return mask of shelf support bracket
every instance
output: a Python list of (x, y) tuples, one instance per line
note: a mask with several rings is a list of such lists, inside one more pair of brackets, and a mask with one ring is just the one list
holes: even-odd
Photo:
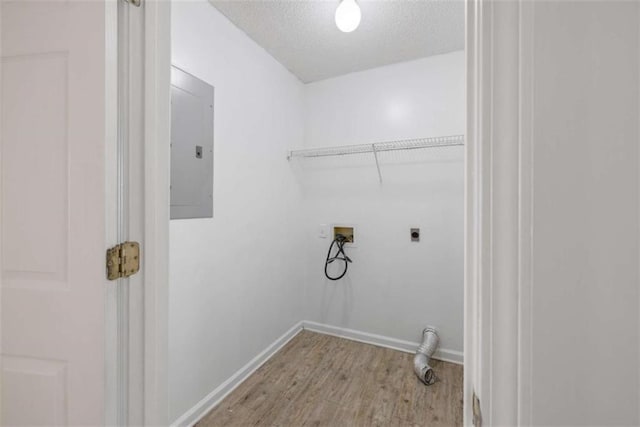
[(376, 164), (378, 174), (380, 183), (384, 182), (383, 181), (380, 168), (377, 151), (374, 143), (373, 145), (372, 143), (372, 149), (374, 156)]

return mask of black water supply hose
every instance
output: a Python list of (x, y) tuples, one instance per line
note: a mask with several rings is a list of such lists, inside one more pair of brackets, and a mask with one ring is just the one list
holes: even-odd
[[(332, 242), (329, 249), (326, 260), (324, 269), (325, 275), (328, 279), (334, 281), (339, 280), (345, 276), (347, 272), (348, 268), (348, 264), (353, 261), (348, 257), (344, 251), (344, 245), (349, 241), (346, 237), (338, 233), (335, 238)], [(328, 272), (328, 265), (336, 261), (344, 261), (344, 268), (343, 272), (339, 276), (335, 277), (330, 276)], [(336, 246), (337, 250), (336, 254), (332, 258), (331, 254), (333, 250), (334, 246)]]

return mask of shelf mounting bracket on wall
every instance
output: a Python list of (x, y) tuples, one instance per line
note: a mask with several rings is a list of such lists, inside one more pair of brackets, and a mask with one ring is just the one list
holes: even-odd
[(384, 182), (383, 181), (380, 168), (378, 156), (375, 144), (371, 144), (372, 148), (372, 152), (373, 152), (376, 164), (378, 174), (380, 183)]

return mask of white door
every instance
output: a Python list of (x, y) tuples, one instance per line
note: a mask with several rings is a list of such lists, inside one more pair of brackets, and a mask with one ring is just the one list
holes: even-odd
[(105, 104), (105, 3), (100, 1), (40, 0), (2, 1), (0, 5), (1, 29), (1, 186), (2, 374), (2, 425), (98, 425), (104, 423), (105, 367), (105, 190), (105, 136), (107, 123)]

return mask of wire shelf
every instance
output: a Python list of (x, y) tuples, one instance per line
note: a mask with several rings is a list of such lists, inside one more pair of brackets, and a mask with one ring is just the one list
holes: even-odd
[(287, 158), (290, 160), (296, 158), (308, 158), (351, 155), (366, 153), (372, 153), (374, 154), (382, 152), (404, 150), (410, 150), (464, 145), (464, 135), (449, 136), (423, 138), (393, 141), (382, 142), (367, 144), (352, 145), (322, 148), (294, 150), (290, 151)]
[(460, 146), (464, 145), (464, 135), (455, 135), (451, 136), (447, 136), (402, 140), (382, 142), (367, 144), (352, 145), (311, 149), (291, 150), (286, 159), (291, 160), (297, 158), (314, 158), (336, 156), (342, 156), (369, 153), (373, 153), (380, 183), (383, 181), (379, 163), (378, 154), (384, 152), (433, 148)]

